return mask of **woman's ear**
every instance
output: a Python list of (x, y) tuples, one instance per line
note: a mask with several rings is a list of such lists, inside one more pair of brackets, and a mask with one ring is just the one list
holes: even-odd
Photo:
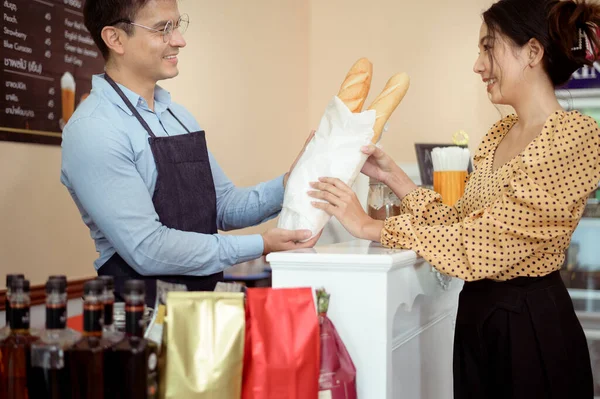
[(531, 68), (535, 67), (541, 63), (544, 57), (545, 52), (544, 48), (538, 40), (532, 37), (525, 46), (526, 53), (528, 64)]

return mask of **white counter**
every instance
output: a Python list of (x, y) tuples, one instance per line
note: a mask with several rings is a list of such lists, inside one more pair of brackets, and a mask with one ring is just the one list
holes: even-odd
[(358, 398), (363, 399), (401, 398), (406, 399), (452, 399), (452, 350), (454, 325), (458, 295), (462, 286), (462, 281), (443, 276), (411, 251), (384, 249), (381, 245), (361, 240), (346, 243), (318, 246), (312, 249), (270, 254), (267, 259), (272, 269), (273, 288), (309, 286), (315, 288), (324, 287), (331, 295), (329, 313), (357, 368)]

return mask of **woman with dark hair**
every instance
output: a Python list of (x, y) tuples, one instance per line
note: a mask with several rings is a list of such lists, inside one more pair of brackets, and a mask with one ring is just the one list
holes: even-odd
[(479, 38), (480, 53), (473, 70), (481, 76), (493, 103), (511, 105), (516, 112), (493, 125), (475, 153), (473, 173), (469, 176), (464, 195), (454, 207), (444, 205), (437, 193), (416, 186), (388, 155), (373, 146), (362, 149), (370, 157), (362, 172), (384, 182), (402, 199), (402, 215), (381, 221), (371, 219), (364, 211), (352, 190), (340, 180), (323, 178), (313, 184), (314, 206), (336, 217), (354, 236), (381, 242), (385, 247), (413, 249), (440, 272), (465, 280), (459, 300), (454, 349), (454, 397), (479, 399), (536, 398), (576, 399), (593, 397), (593, 383), (587, 342), (559, 273), (573, 232), (580, 220), (589, 194), (597, 187), (600, 176), (599, 152), (600, 138), (597, 122), (575, 111), (565, 112), (555, 97), (555, 88), (567, 81), (579, 67), (593, 63), (600, 47), (597, 33), (600, 22), (600, 6), (582, 1), (500, 0), (484, 13)]

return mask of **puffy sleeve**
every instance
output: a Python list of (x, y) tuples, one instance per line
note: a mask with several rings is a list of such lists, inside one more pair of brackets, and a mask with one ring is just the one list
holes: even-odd
[(598, 154), (600, 141), (597, 122), (578, 113), (577, 117), (557, 120), (557, 128), (540, 135), (515, 162), (510, 178), (497, 198), (486, 207), (470, 213), (455, 223), (447, 225), (425, 225), (419, 221), (419, 216), (410, 213), (387, 219), (381, 234), (381, 243), (387, 247), (412, 249), (443, 273), (468, 281), (486, 278), (501, 279), (507, 275), (526, 275), (533, 270), (518, 270), (526, 264), (539, 270), (541, 262), (523, 262), (529, 258), (536, 257), (543, 258), (545, 253), (562, 256), (570, 241), (571, 235), (579, 221), (588, 196), (597, 186), (600, 176)]
[(428, 226), (449, 225), (459, 222), (459, 215), (456, 207), (446, 205), (442, 203), (442, 199), (440, 195), (434, 191), (423, 188), (417, 188), (404, 197), (401, 204), (401, 214), (410, 215), (414, 225)]

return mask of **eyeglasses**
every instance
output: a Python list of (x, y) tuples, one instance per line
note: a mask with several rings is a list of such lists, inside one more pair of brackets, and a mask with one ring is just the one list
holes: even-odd
[(156, 32), (161, 34), (165, 43), (169, 42), (175, 29), (178, 29), (181, 34), (183, 35), (187, 29), (189, 24), (189, 18), (188, 14), (182, 14), (176, 22), (169, 20), (166, 23), (163, 29), (157, 29), (149, 27), (144, 25), (138, 24), (133, 22), (128, 19), (120, 19), (108, 25), (110, 26), (115, 25), (119, 23), (124, 23), (146, 29), (150, 31)]

